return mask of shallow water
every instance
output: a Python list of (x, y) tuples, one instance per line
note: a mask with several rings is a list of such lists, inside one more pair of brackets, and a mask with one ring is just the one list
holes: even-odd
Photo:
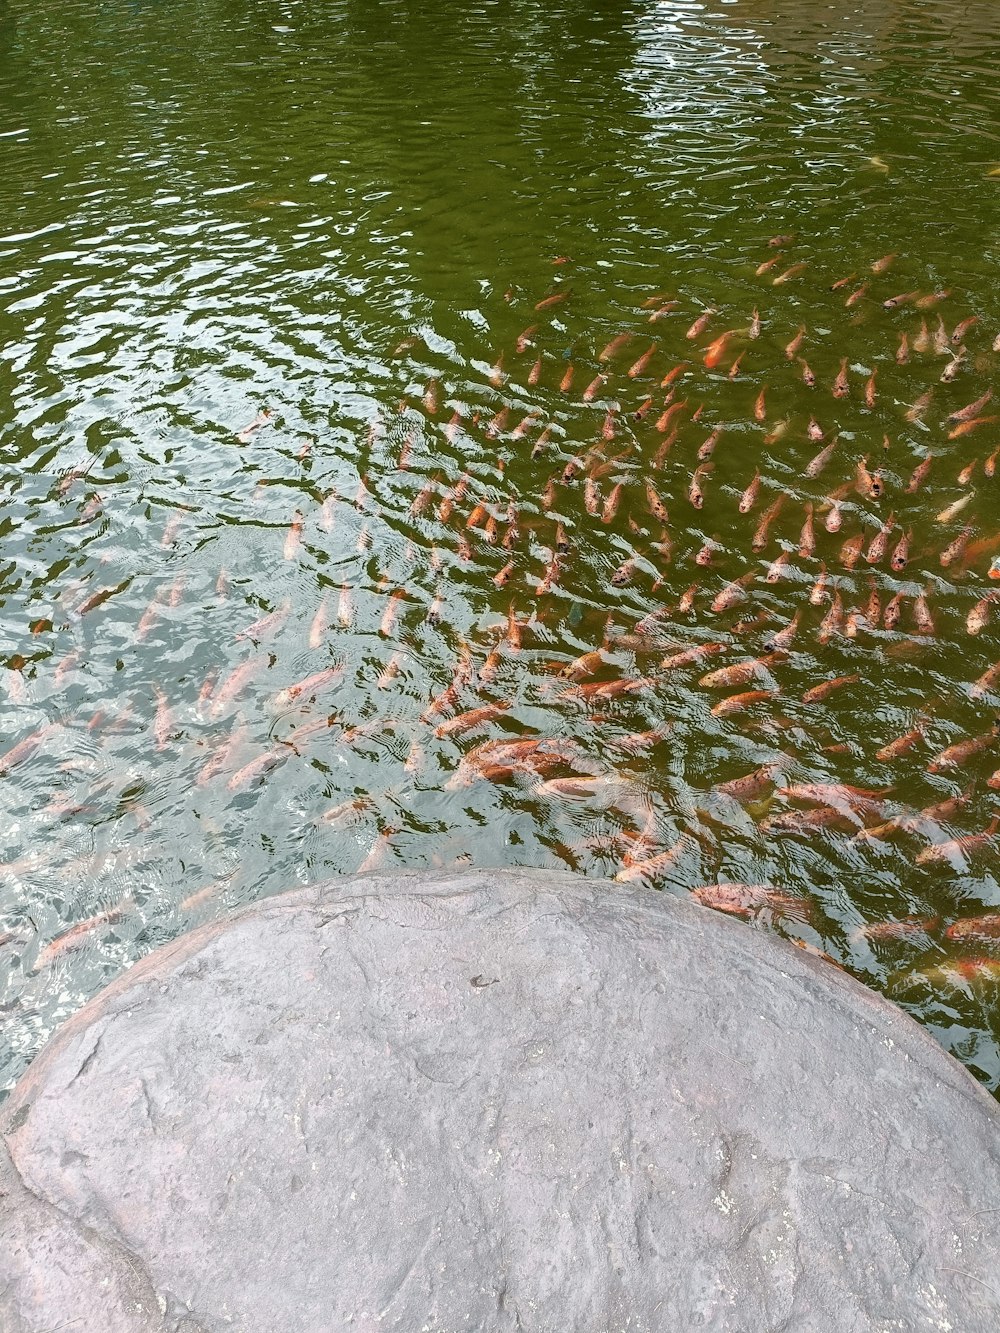
[[(966, 627), (1000, 549), (1000, 504), (984, 464), (1000, 443), (1000, 421), (949, 440), (948, 415), (987, 393), (997, 376), (1000, 63), (991, 6), (628, 5), (605, 15), (589, 6), (179, 3), (0, 9), (0, 444), (3, 703), (0, 1084), (10, 1085), (59, 1021), (134, 960), (195, 924), (287, 887), (366, 867), (567, 865), (592, 876), (631, 874), (672, 893), (728, 880), (782, 891), (729, 905), (827, 955), (913, 1012), (992, 1089), (1000, 1085), (1000, 990), (989, 937), (946, 930), (1000, 909), (996, 843), (917, 862), (923, 849), (988, 827), (1000, 744), (933, 774), (927, 764), (948, 745), (989, 732), (1000, 693), (972, 685), (1000, 656), (1000, 606), (976, 635)], [(776, 787), (851, 783), (882, 795), (833, 798), (840, 818), (826, 827), (760, 825), (809, 806)], [(755, 657), (800, 612), (788, 652), (730, 690), (698, 685), (706, 672)], [(843, 568), (842, 543), (863, 531), (865, 547), (891, 512), (897, 520), (882, 562)], [(970, 790), (949, 817), (867, 839), (856, 833)], [(940, 382), (953, 357), (928, 348), (941, 314), (947, 335), (973, 315), (953, 382)], [(742, 803), (713, 787), (770, 763), (774, 781)], [(447, 719), (492, 702), (509, 706), (467, 733), (436, 735)], [(847, 616), (868, 609), (872, 580), (881, 606), (904, 592), (896, 629)], [(699, 449), (719, 426), (700, 510), (687, 497)], [(846, 614), (824, 632), (830, 600), (809, 601), (822, 561)], [(562, 742), (539, 753), (475, 752), (484, 742), (536, 737)], [(951, 290), (933, 309), (882, 309), (889, 296)], [(673, 401), (688, 404), (661, 430), (667, 372), (685, 360)], [(753, 688), (772, 692), (728, 716), (711, 713), (721, 698)], [(859, 494), (855, 464), (866, 454), (886, 493)], [(815, 506), (815, 555), (797, 554), (807, 501)], [(649, 683), (580, 699), (570, 687), (623, 680)], [(784, 350), (800, 328), (815, 389)], [(713, 612), (716, 594), (743, 577), (746, 600)], [(827, 532), (825, 498), (844, 486), (839, 532)], [(893, 572), (888, 559), (903, 531), (913, 531), (907, 567)], [(925, 588), (934, 632), (917, 633), (913, 599)], [(663, 659), (705, 643), (724, 648), (665, 669)], [(568, 546), (548, 591), (538, 592), (558, 538)], [(815, 703), (805, 691), (838, 676), (858, 677)], [(760, 551), (751, 542), (764, 512), (784, 493)], [(829, 464), (811, 479), (805, 465), (836, 435)], [(939, 556), (969, 526), (967, 551), (944, 567)], [(749, 514), (737, 505), (757, 469), (762, 489)], [(928, 450), (932, 470), (913, 494), (905, 484)], [(878, 759), (881, 747), (917, 729), (899, 758)], [(631, 340), (601, 363), (599, 353), (620, 333)], [(830, 392), (846, 357), (849, 395)], [(644, 873), (629, 867), (676, 848)], [(578, 773), (598, 782), (544, 786)], [(707, 349), (729, 329), (713, 369)], [(704, 333), (684, 335), (711, 308)]]

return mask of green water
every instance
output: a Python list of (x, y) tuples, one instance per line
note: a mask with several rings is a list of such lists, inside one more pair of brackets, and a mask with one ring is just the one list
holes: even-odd
[[(177, 3), (43, 4), (0, 7), (0, 658), (3, 664), (0, 854), (0, 1084), (9, 1087), (57, 1024), (130, 963), (194, 925), (267, 894), (364, 867), (558, 866), (605, 878), (676, 847), (649, 887), (682, 894), (715, 881), (774, 886), (799, 901), (768, 900), (751, 918), (821, 951), (908, 1008), (991, 1089), (1000, 1085), (1000, 990), (988, 937), (946, 935), (954, 922), (1000, 911), (996, 843), (929, 863), (920, 850), (988, 827), (1000, 744), (936, 774), (927, 765), (945, 746), (989, 731), (1000, 694), (970, 687), (1000, 656), (1000, 607), (978, 635), (965, 627), (1000, 544), (942, 567), (939, 553), (968, 526), (970, 543), (1000, 536), (999, 484), (982, 466), (1000, 443), (1000, 421), (950, 441), (948, 415), (986, 393), (997, 379), (1000, 42), (992, 5), (625, 4)], [(818, 781), (892, 790), (829, 826), (780, 832), (763, 821), (808, 807), (773, 788)], [(728, 717), (710, 711), (728, 691), (698, 685), (705, 672), (759, 655), (799, 610), (788, 655), (745, 686), (773, 692)], [(900, 624), (821, 633), (831, 602), (808, 600), (822, 561), (847, 613), (904, 592)], [(912, 536), (907, 568), (841, 564), (841, 544), (863, 530), (866, 544), (891, 512)], [(474, 746), (525, 736), (573, 742), (554, 767), (477, 768)], [(580, 701), (555, 673), (605, 643), (604, 659), (579, 684), (649, 677), (634, 693)], [(950, 818), (868, 840), (855, 833), (975, 785)], [(861, 456), (884, 469), (885, 497), (843, 494), (841, 531), (826, 532), (824, 497), (852, 482)], [(940, 383), (950, 356), (912, 347), (941, 312), (947, 331), (974, 315), (954, 381)], [(664, 375), (682, 359), (680, 431), (658, 468)], [(712, 788), (773, 761), (777, 782), (743, 804)], [(699, 447), (721, 425), (701, 510), (687, 499)], [(808, 479), (810, 414), (838, 445), (825, 471)], [(468, 734), (436, 735), (447, 718), (493, 702), (509, 706)], [(888, 296), (951, 290), (936, 309), (882, 309)], [(725, 645), (705, 661), (663, 670), (663, 657), (708, 642)], [(814, 389), (783, 350), (801, 324)], [(926, 587), (935, 633), (915, 634), (912, 598)], [(621, 481), (615, 516), (587, 513), (587, 472), (602, 504)], [(796, 554), (807, 501), (815, 506), (816, 554)], [(928, 929), (879, 940), (872, 926), (927, 917)], [(802, 700), (812, 686), (842, 674), (859, 678), (817, 703)], [(569, 545), (550, 591), (537, 591), (558, 536)], [(750, 538), (778, 494), (787, 495), (759, 553)], [(747, 599), (715, 613), (712, 598), (741, 577)], [(576, 772), (603, 779), (571, 793), (541, 783)], [(495, 544), (466, 520), (480, 502), (497, 522)], [(876, 752), (919, 724), (924, 733), (897, 759)], [(777, 267), (757, 275), (776, 235), (790, 235)], [(718, 368), (703, 364), (709, 343), (734, 329)], [(918, 492), (904, 487), (928, 449), (935, 461)], [(748, 515), (737, 504), (757, 469), (762, 493)], [(670, 512), (666, 528), (649, 512), (648, 480)], [(848, 359), (849, 397), (830, 393), (843, 357)], [(597, 355), (621, 333), (633, 338), (608, 364)], [(684, 334), (707, 307), (718, 311), (698, 339)], [(466, 475), (467, 490), (441, 518), (441, 500)], [(764, 573), (785, 548), (791, 557), (772, 584)], [(240, 443), (237, 434), (266, 409), (270, 420)], [(646, 648), (634, 625), (659, 610)], [(634, 556), (630, 580), (614, 587), (610, 575)], [(967, 494), (967, 506), (945, 523), (935, 516)], [(505, 638), (512, 606), (522, 644)], [(648, 367), (626, 373), (655, 339)], [(905, 414), (931, 388), (922, 418)]]

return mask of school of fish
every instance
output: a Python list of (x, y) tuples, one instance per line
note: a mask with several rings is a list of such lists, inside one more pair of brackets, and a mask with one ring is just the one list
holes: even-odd
[[(458, 803), (479, 783), (505, 788), (530, 807), (564, 810), (577, 835), (558, 846), (561, 861), (617, 882), (674, 888), (707, 907), (769, 924), (835, 962), (819, 899), (733, 856), (732, 831), (778, 860), (787, 839), (836, 847), (844, 859), (893, 857), (918, 876), (955, 881), (955, 913), (858, 919), (853, 944), (906, 949), (889, 989), (994, 986), (1000, 979), (1000, 908), (964, 900), (965, 876), (997, 865), (1000, 773), (1000, 402), (991, 385), (1000, 361), (1000, 311), (992, 325), (960, 292), (920, 279), (918, 262), (905, 256), (865, 254), (848, 274), (815, 272), (791, 236), (774, 236), (745, 260), (760, 296), (748, 309), (698, 303), (669, 284), (641, 296), (617, 325), (596, 331), (575, 323), (573, 266), (560, 261), (550, 291), (506, 293), (510, 317), (525, 313), (519, 332), (461, 368), (438, 363), (424, 335), (411, 331), (389, 352), (398, 390), (366, 424), (351, 490), (304, 491), (282, 518), (281, 560), (300, 563), (349, 521), (359, 555), (379, 566), (378, 523), (389, 520), (405, 537), (404, 564), (428, 570), (435, 592), (383, 572), (371, 588), (329, 577), (307, 621), (311, 662), (291, 674), (273, 647), (300, 616), (288, 601), (263, 603), (210, 673), (186, 692), (157, 685), (144, 718), (131, 700), (118, 715), (75, 719), (96, 737), (123, 727), (147, 729), (151, 766), (182, 749), (191, 762), (192, 787), (251, 796), (286, 768), (389, 735), (403, 742), (403, 779), (418, 784), (440, 769), (439, 789)], [(335, 832), (372, 819), (372, 839), (354, 869), (392, 867), (395, 826), (377, 818), (379, 791), (352, 794), (314, 816), (315, 826)], [(383, 658), (367, 677), (372, 709), (350, 715), (341, 706), (350, 639), (373, 590)], [(686, 727), (724, 754), (726, 736), (749, 742), (759, 762), (693, 788), (682, 781)], [(88, 621), (109, 613), (132, 581), (109, 579), (69, 588), (31, 634), (55, 634), (59, 616)], [(113, 927), (131, 910), (128, 897), (30, 945), (36, 971)], [(925, 672), (926, 698), (901, 731), (886, 733), (877, 708), (895, 669)], [(132, 645), (154, 645), (185, 604), (184, 573), (156, 589), (132, 631)], [(17, 780), (58, 738), (68, 719), (56, 717), (9, 739), (0, 772)], [(963, 642), (969, 677), (950, 686), (978, 721), (958, 726), (934, 664), (939, 644)], [(80, 523), (101, 513), (89, 462), (57, 478), (59, 497), (81, 496)], [(248, 452), (280, 428), (279, 416), (267, 408), (233, 426), (233, 447)], [(797, 285), (810, 288), (815, 317), (790, 320), (785, 296), (772, 317), (768, 297)], [(28, 691), (27, 653), (7, 659), (8, 696)], [(416, 624), (436, 630), (439, 656), (418, 660), (411, 635)], [(829, 707), (849, 699), (863, 722), (857, 735), (844, 735)], [(162, 547), (181, 541), (191, 514), (181, 506), (163, 524)], [(877, 357), (854, 358), (848, 341), (861, 325), (880, 347)], [(56, 685), (82, 668), (76, 647), (50, 663)], [(395, 693), (418, 680), (423, 693), (415, 716), (394, 706)], [(467, 616), (469, 574), (495, 589)], [(695, 716), (679, 710), (680, 684), (704, 702)], [(212, 884), (184, 899), (193, 912), (212, 898)], [(228, 571), (219, 567), (216, 598), (232, 596)], [(26, 941), (0, 920), (0, 943)], [(123, 797), (139, 822), (142, 798)]]

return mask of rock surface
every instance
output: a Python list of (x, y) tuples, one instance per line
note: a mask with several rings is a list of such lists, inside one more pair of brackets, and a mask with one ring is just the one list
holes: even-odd
[(1000, 1326), (1000, 1118), (994, 1101), (909, 1018), (835, 969), (765, 934), (670, 896), (551, 873), (489, 872), (348, 879), (291, 893), (194, 932), (144, 960), (63, 1027), (3, 1108), (0, 1160), (0, 1328), (5, 1333), (151, 1333), (323, 1333), (327, 1330), (524, 1330), (539, 1333), (681, 1330), (994, 1333)]

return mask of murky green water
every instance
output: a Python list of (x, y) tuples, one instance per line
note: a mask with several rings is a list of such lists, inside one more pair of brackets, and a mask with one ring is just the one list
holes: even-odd
[[(996, 843), (923, 851), (988, 828), (1000, 743), (928, 772), (936, 753), (990, 730), (1000, 691), (973, 683), (1000, 658), (1000, 606), (975, 635), (966, 627), (1000, 549), (999, 481), (984, 466), (1000, 443), (1000, 420), (954, 437), (947, 417), (988, 392), (997, 379), (1000, 44), (992, 5), (640, 5), (215, 3), (8, 6), (0, 10), (0, 597), (3, 609), (0, 1082), (10, 1085), (57, 1023), (121, 969), (193, 924), (294, 884), (369, 867), (564, 865), (682, 893), (716, 881), (775, 887), (732, 906), (828, 955), (912, 1011), (991, 1088), (1000, 1085), (1000, 953), (986, 924), (955, 926), (1000, 911)], [(705, 673), (759, 657), (797, 614), (795, 639), (737, 687), (700, 686)], [(864, 550), (891, 512), (896, 520), (882, 561), (845, 569), (841, 547), (863, 532)], [(688, 499), (699, 451), (718, 427), (701, 509)], [(737, 800), (717, 786), (768, 764), (770, 781)], [(791, 793), (780, 788), (815, 783), (859, 785), (880, 795)], [(884, 310), (887, 297), (947, 290), (939, 305)], [(448, 735), (448, 720), (494, 703), (475, 728)], [(815, 552), (798, 554), (807, 503), (814, 507)], [(935, 819), (911, 814), (967, 791), (969, 798)], [(951, 382), (952, 331), (973, 315)], [(885, 488), (877, 499), (855, 467), (864, 455)], [(769, 692), (728, 714), (718, 701), (749, 690)], [(741, 578), (742, 600), (716, 611), (718, 593)], [(805, 692), (839, 676), (856, 677), (815, 702)], [(909, 563), (893, 571), (888, 558), (910, 530)], [(917, 491), (905, 486), (929, 450), (932, 469)], [(836, 448), (817, 476), (806, 466), (836, 435)], [(782, 494), (784, 503), (753, 551), (759, 522)], [(757, 470), (761, 491), (747, 514), (739, 502)], [(884, 745), (914, 730), (911, 746), (882, 759)], [(539, 749), (477, 746), (549, 737)], [(959, 536), (968, 547), (945, 566), (939, 556)], [(830, 392), (846, 357), (849, 394)], [(921, 589), (934, 625), (914, 621)], [(723, 646), (664, 666), (688, 647)], [(898, 592), (896, 627), (881, 619)]]

